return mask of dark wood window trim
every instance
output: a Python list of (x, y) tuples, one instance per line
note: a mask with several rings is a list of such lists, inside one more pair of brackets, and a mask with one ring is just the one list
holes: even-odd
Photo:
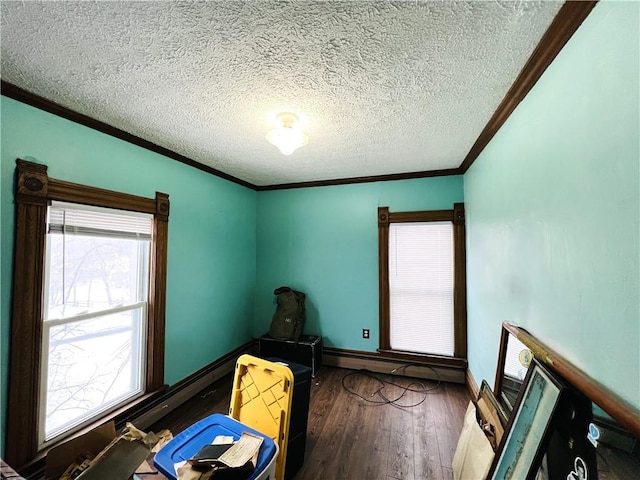
[(155, 198), (146, 198), (57, 180), (47, 177), (47, 166), (18, 159), (16, 168), (14, 268), (7, 423), (6, 462), (18, 468), (34, 458), (38, 452), (38, 424), (40, 361), (42, 335), (43, 283), (47, 208), (52, 200), (64, 201), (154, 214), (151, 248), (147, 340), (147, 372), (145, 393), (149, 394), (164, 387), (165, 297), (169, 206), (169, 195), (157, 192)]
[[(415, 212), (389, 212), (388, 207), (378, 207), (379, 277), (379, 335), (380, 343), (378, 351), (383, 356), (395, 358), (404, 358), (409, 361), (415, 361), (420, 360), (442, 365), (465, 364), (460, 360), (466, 360), (467, 351), (466, 275), (465, 220), (464, 203), (456, 203), (452, 210), (421, 211)], [(408, 352), (403, 352), (391, 349), (389, 332), (390, 324), (389, 284), (388, 269), (388, 252), (389, 224), (394, 223), (417, 222), (434, 222), (436, 221), (449, 221), (453, 222), (454, 252), (454, 357), (445, 357), (433, 355), (425, 355)]]

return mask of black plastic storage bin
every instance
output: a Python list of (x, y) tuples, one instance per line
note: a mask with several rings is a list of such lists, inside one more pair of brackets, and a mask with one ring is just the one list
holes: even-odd
[(274, 362), (279, 362), (287, 365), (293, 374), (294, 382), (289, 430), (289, 434), (285, 467), (284, 479), (288, 480), (292, 479), (304, 463), (310, 394), (311, 380), (311, 368), (306, 366), (291, 362), (285, 359), (274, 357), (270, 357), (265, 359)]
[(323, 345), (322, 336), (302, 335), (298, 342), (291, 340), (278, 340), (273, 338), (268, 335), (263, 335), (259, 340), (259, 350), (261, 358), (275, 357), (293, 362), (310, 367), (312, 371), (312, 377), (316, 376), (322, 364), (322, 357)]

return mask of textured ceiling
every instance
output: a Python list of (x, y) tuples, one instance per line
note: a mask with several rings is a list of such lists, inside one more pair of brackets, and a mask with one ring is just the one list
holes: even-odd
[[(562, 4), (548, 1), (314, 1), (296, 2), (260, 1), (178, 2), (19, 2), (1, 1), (1, 76), (5, 81), (257, 186), (458, 168)], [(300, 117), (310, 144), (285, 157), (263, 138), (279, 111), (295, 111)]]

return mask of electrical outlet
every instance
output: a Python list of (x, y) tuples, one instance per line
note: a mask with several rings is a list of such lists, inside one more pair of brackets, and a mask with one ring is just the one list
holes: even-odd
[(362, 334), (363, 338), (365, 339), (369, 339), (370, 337), (369, 329), (363, 329)]

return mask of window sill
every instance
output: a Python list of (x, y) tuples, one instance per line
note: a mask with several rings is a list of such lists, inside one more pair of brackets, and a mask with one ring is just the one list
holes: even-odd
[(85, 434), (93, 429), (110, 421), (114, 421), (116, 425), (116, 430), (122, 427), (127, 422), (136, 417), (138, 413), (167, 390), (167, 384), (162, 387), (152, 392), (147, 393), (135, 399), (123, 406), (109, 413), (70, 435), (63, 438), (56, 442), (41, 449), (32, 460), (23, 465), (18, 469), (21, 474), (28, 478), (38, 478), (43, 477), (46, 457), (50, 450), (66, 442)]

